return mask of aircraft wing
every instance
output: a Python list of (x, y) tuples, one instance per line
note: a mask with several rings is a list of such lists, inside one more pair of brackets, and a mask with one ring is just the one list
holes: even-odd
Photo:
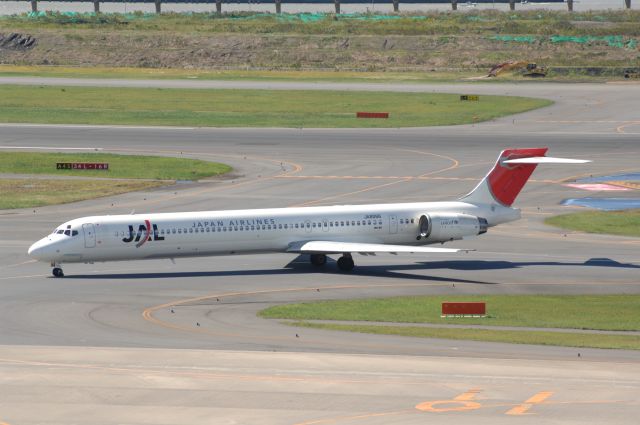
[(286, 252), (309, 254), (336, 254), (357, 252), (360, 253), (453, 253), (462, 251), (467, 252), (472, 250), (421, 246), (396, 245), (361, 243), (342, 242), (330, 241), (303, 241), (290, 244)]

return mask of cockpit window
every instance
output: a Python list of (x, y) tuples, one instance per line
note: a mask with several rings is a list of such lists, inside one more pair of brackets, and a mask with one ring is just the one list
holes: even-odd
[(71, 230), (68, 229), (64, 231), (64, 234), (68, 236), (72, 235), (71, 234)]
[(64, 232), (65, 231), (61, 229), (56, 232), (58, 234), (63, 234)]
[(72, 236), (76, 236), (78, 235), (78, 231), (77, 230), (73, 230), (72, 232)]

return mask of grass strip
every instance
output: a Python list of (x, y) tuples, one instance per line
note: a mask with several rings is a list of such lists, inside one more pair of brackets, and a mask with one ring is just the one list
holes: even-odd
[(551, 34), (604, 36), (621, 34), (630, 35), (640, 35), (640, 27), (636, 24), (640, 18), (640, 12), (636, 10), (619, 10), (572, 12), (542, 10), (518, 11), (475, 10), (471, 13), (451, 13), (447, 11), (432, 11), (425, 13), (403, 13), (396, 15), (388, 15), (377, 13), (335, 15), (330, 13), (277, 14), (249, 12), (234, 12), (219, 14), (210, 12), (196, 13), (174, 13), (152, 14), (139, 12), (122, 14), (114, 13), (90, 13), (44, 12), (0, 17), (3, 27), (26, 30), (44, 28), (49, 29), (66, 28), (129, 32), (154, 31), (184, 33), (298, 34), (362, 35), (410, 35), (433, 34), (455, 35), (459, 34), (492, 35), (497, 31), (507, 34), (530, 35), (536, 34), (547, 35)]
[(640, 350), (640, 336), (630, 335), (587, 334), (581, 333), (559, 332), (493, 330), (462, 328), (454, 329), (401, 326), (346, 325), (340, 324), (323, 324), (306, 322), (305, 321), (289, 323), (294, 326), (322, 329), (376, 334), (393, 335), (426, 338), (436, 338), (458, 340), (466, 340), (524, 344), (547, 345), (575, 347), (583, 347), (609, 349), (625, 349)]
[[(103, 153), (54, 153), (1, 151), (0, 156), (0, 173), (27, 174), (49, 174), (59, 176), (76, 176), (91, 177), (137, 179), (172, 180), (193, 180), (223, 174), (230, 171), (231, 167), (224, 164), (184, 158), (132, 155), (122, 155)], [(55, 164), (59, 162), (76, 162), (109, 163), (109, 170), (57, 170)]]
[[(63, 124), (73, 123), (80, 124), (159, 125), (209, 127), (401, 127), (415, 127), (464, 124), (483, 121), (550, 105), (549, 100), (503, 96), (481, 96), (478, 102), (460, 101), (460, 96), (455, 94), (326, 91), (230, 90), (132, 88), (27, 86), (1, 85), (0, 90), (0, 122)], [(357, 119), (357, 111), (390, 112), (390, 119)]]
[(154, 181), (126, 180), (86, 180), (54, 179), (50, 180), (40, 179), (0, 179), (0, 209), (28, 208), (59, 204), (115, 195), (128, 192), (150, 189), (166, 184), (166, 182)]
[[(267, 81), (309, 81), (340, 82), (404, 82), (408, 83), (421, 82), (451, 82), (460, 81), (469, 77), (476, 77), (483, 73), (477, 70), (459, 71), (406, 72), (329, 71), (315, 70), (214, 70), (198, 69), (162, 68), (102, 67), (43, 66), (10, 65), (0, 65), (0, 76), (7, 77), (24, 77), (28, 76), (39, 77), (119, 79), (154, 79), (223, 80), (227, 81), (244, 80)], [(489, 79), (482, 82), (496, 82), (508, 80), (512, 80), (507, 76), (500, 79)]]
[(627, 210), (623, 211), (589, 211), (565, 214), (545, 219), (545, 224), (567, 229), (591, 233), (607, 234), (636, 237), (640, 237), (640, 210)]
[[(640, 295), (578, 295), (574, 296), (538, 295), (488, 295), (396, 297), (390, 298), (326, 301), (275, 306), (259, 312), (260, 317), (297, 320), (330, 320), (451, 324), (471, 324), (547, 328), (564, 328), (606, 330), (640, 330)], [(441, 318), (441, 302), (486, 301), (488, 318)]]

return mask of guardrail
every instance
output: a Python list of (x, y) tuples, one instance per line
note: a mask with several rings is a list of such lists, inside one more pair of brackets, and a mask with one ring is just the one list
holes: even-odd
[[(282, 4), (334, 4), (336, 14), (340, 14), (340, 4), (393, 4), (394, 11), (398, 12), (400, 3), (411, 4), (451, 4), (452, 10), (457, 10), (458, 4), (465, 4), (469, 1), (449, 0), (230, 0), (226, 1), (220, 0), (45, 0), (52, 3), (61, 2), (90, 2), (94, 4), (94, 12), (100, 13), (100, 3), (148, 3), (155, 4), (156, 13), (161, 13), (163, 3), (178, 3), (215, 4), (217, 13), (222, 13), (222, 6), (224, 3), (231, 4), (275, 4), (276, 13), (281, 13), (281, 8)], [(509, 4), (510, 10), (515, 10), (517, 0), (473, 0), (473, 3), (496, 3)], [(564, 3), (565, 0), (530, 0), (529, 3), (536, 3), (540, 2), (549, 3)], [(37, 13), (39, 0), (24, 0), (31, 3), (32, 11)], [(566, 0), (567, 5), (569, 11), (573, 11), (573, 4), (574, 0)], [(631, 9), (631, 0), (624, 0), (626, 9)], [(14, 0), (0, 0), (1, 1), (16, 1)]]

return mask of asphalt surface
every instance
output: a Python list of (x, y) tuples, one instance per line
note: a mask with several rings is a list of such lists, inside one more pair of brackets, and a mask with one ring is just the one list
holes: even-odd
[[(447, 128), (367, 130), (261, 129), (205, 129), (16, 125), (0, 125), (0, 148), (97, 149), (112, 152), (172, 155), (227, 162), (235, 167), (234, 175), (219, 179), (52, 207), (0, 212), (0, 423), (272, 423), (277, 424), (346, 423), (421, 423), (434, 420), (467, 423), (511, 423), (513, 415), (527, 423), (635, 423), (640, 385), (639, 352), (418, 339), (298, 329), (255, 317), (258, 310), (285, 302), (417, 294), (563, 294), (640, 293), (639, 239), (569, 233), (542, 225), (545, 216), (575, 210), (558, 205), (563, 199), (595, 195), (563, 185), (576, 177), (638, 171), (640, 120), (636, 109), (640, 85), (473, 85), (474, 92), (547, 96), (556, 100), (555, 106), (482, 124)], [(31, 261), (25, 253), (29, 245), (63, 221), (85, 215), (314, 205), (454, 199), (470, 190), (489, 168), (502, 148), (549, 146), (551, 155), (593, 159), (592, 165), (539, 168), (516, 202), (523, 210), (523, 220), (496, 228), (479, 238), (450, 245), (478, 250), (459, 255), (355, 257), (357, 269), (351, 274), (338, 273), (333, 262), (320, 272), (303, 258), (284, 254), (148, 261), (65, 266), (66, 279), (52, 279), (48, 265)], [(424, 90), (467, 91), (467, 87), (430, 86)]]

